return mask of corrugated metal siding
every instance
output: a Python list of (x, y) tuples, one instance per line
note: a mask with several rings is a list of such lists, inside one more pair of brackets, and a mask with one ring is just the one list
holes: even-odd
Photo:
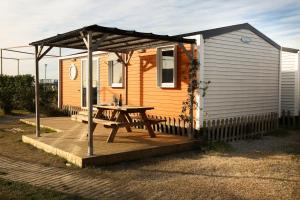
[(281, 80), (281, 109), (286, 111), (290, 111), (293, 115), (298, 115), (299, 95), (299, 73), (298, 58), (298, 54), (296, 53), (287, 52), (283, 51), (282, 53)]
[[(252, 32), (248, 30), (240, 30), (229, 33), (213, 37), (205, 40), (205, 56), (204, 54), (205, 63), (204, 72), (206, 81), (211, 81), (206, 98), (206, 110), (208, 119), (216, 119), (263, 113), (272, 112), (278, 112), (279, 106), (279, 50), (274, 47)], [(251, 42), (247, 44), (240, 41), (242, 36), (251, 38)]]

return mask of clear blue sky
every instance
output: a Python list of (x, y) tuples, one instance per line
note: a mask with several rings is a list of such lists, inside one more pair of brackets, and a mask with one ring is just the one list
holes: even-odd
[[(141, 31), (172, 35), (182, 33), (248, 22), (254, 26), (281, 45), (296, 48), (300, 48), (300, 0), (253, 0), (249, 1), (241, 0), (230, 0), (226, 1), (220, 0), (201, 1), (195, 0), (125, 0), (121, 1), (105, 0), (98, 1), (88, 0), (15, 0), (13, 1), (2, 1), (0, 8), (0, 24), (1, 28), (0, 39), (0, 48), (21, 45), (25, 45), (30, 42), (87, 25), (95, 24), (126, 29), (132, 29)], [(57, 59), (49, 59), (41, 61), (41, 67), (47, 62), (48, 66), (47, 74), (49, 78), (57, 78)], [(4, 61), (4, 73), (9, 74), (16, 74), (16, 62), (10, 61)], [(26, 61), (20, 63), (21, 69), (21, 73), (33, 73), (34, 67), (33, 61)], [(5, 53), (5, 56), (12, 56), (27, 57), (29, 56)], [(41, 68), (41, 74), (44, 74), (44, 67)], [(23, 49), (31, 51), (34, 49)]]

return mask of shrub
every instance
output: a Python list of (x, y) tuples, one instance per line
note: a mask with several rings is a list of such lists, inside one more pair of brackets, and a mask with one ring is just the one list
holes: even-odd
[[(35, 109), (35, 94), (34, 77), (30, 75), (22, 75), (14, 76), (0, 75), (0, 108), (2, 108), (6, 114), (11, 113), (12, 109), (27, 110), (33, 112)], [(56, 108), (57, 102), (57, 91), (52, 88), (46, 84), (40, 84), (40, 105), (42, 111), (49, 112), (48, 110), (51, 110), (51, 113), (58, 113)]]
[(30, 75), (19, 75), (14, 77), (14, 83), (15, 89), (14, 100), (13, 105), (14, 103), (14, 109), (24, 109), (33, 112), (35, 108), (34, 107), (34, 97), (35, 93), (34, 88), (34, 77)]
[(68, 114), (64, 111), (60, 109), (55, 106), (50, 106), (46, 107), (41, 107), (41, 113), (45, 114), (48, 117), (55, 117), (64, 116), (68, 116)]
[(15, 91), (14, 80), (15, 79), (11, 76), (4, 75), (0, 75), (0, 106), (3, 110), (5, 114), (10, 113), (12, 113), (11, 112), (13, 108), (13, 99)]

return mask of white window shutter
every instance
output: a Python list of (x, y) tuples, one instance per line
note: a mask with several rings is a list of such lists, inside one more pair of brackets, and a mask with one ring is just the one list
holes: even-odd
[(175, 44), (174, 49), (174, 88), (177, 88), (177, 69), (178, 71), (177, 67), (178, 69), (177, 54), (177, 47)]

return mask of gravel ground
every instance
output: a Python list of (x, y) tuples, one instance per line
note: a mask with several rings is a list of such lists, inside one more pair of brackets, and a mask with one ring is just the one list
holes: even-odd
[(262, 139), (237, 142), (231, 143), (229, 148), (204, 153), (198, 152), (191, 152), (175, 155), (151, 159), (103, 168), (100, 173), (111, 177), (128, 184), (132, 191), (139, 192), (142, 198), (151, 199), (268, 199), (272, 200), (277, 199), (300, 199), (300, 131), (292, 131), (279, 136), (267, 136)]
[[(69, 170), (80, 170), (80, 173), (93, 176), (94, 178), (105, 179), (109, 178), (112, 182), (120, 184), (127, 188), (129, 192), (136, 194), (138, 199), (252, 199), (271, 199), (269, 200), (282, 199), (287, 200), (291, 199), (300, 200), (300, 130), (282, 130), (271, 136), (266, 136), (261, 139), (235, 142), (229, 145), (217, 146), (214, 151), (202, 152), (185, 152), (178, 154), (148, 159), (132, 162), (123, 163), (107, 167), (82, 169), (69, 168)], [(19, 128), (24, 129), (25, 133), (32, 131), (33, 128), (23, 125), (18, 122), (13, 122), (7, 123), (0, 120), (0, 154), (14, 159), (51, 166), (65, 168), (64, 162), (56, 157), (37, 150), (30, 146), (20, 142), (20, 137), (22, 133), (11, 133), (6, 130)]]

